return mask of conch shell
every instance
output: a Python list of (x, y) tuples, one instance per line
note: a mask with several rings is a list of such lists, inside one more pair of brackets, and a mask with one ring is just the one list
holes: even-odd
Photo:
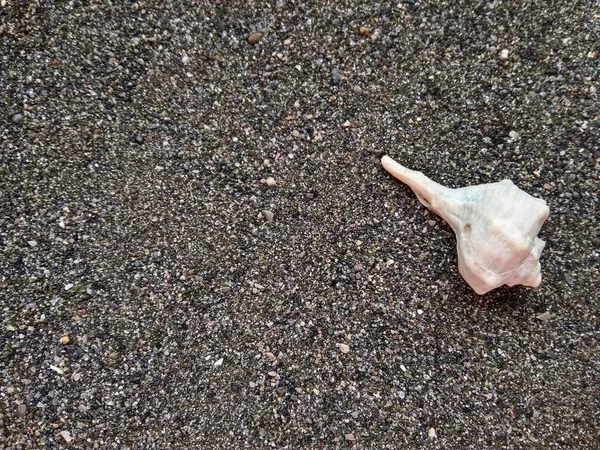
[(519, 284), (536, 288), (541, 282), (541, 267), (539, 259), (546, 242), (536, 236), (550, 213), (545, 201), (531, 196), (517, 187), (509, 179), (493, 183), (454, 189), (445, 187), (429, 179), (422, 173), (408, 169), (386, 155), (382, 159), (382, 166), (392, 175), (409, 186), (414, 192), (421, 203), (444, 219), (455, 232), (457, 240), (458, 262), (459, 272), (476, 293), (482, 295), (504, 284), (511, 286)]

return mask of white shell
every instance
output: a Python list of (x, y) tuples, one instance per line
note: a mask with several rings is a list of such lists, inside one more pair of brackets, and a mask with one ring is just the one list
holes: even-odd
[(431, 180), (421, 173), (408, 169), (386, 155), (382, 159), (382, 166), (396, 178), (410, 186), (422, 204), (443, 218), (452, 228), (456, 234), (459, 272), (476, 293), (481, 295), (504, 284), (511, 286), (519, 284), (536, 288), (541, 282), (541, 267), (539, 261), (545, 242), (537, 237), (538, 232), (550, 213), (545, 201), (531, 196), (514, 185), (510, 180), (455, 189), (445, 187)]

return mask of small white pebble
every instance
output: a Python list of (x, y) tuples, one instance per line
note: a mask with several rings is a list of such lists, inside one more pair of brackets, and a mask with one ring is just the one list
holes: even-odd
[(429, 439), (433, 439), (432, 440), (437, 438), (436, 430), (433, 428), (429, 428), (428, 433), (428, 434)]
[(503, 59), (508, 59), (509, 54), (509, 50), (507, 49), (502, 49), (500, 53), (500, 58)]
[(215, 361), (214, 366), (217, 367), (221, 366), (223, 363), (223, 358), (218, 359), (220, 360)]
[(181, 60), (183, 64), (188, 64), (190, 60), (189, 56), (187, 55), (183, 55), (182, 59)]
[(269, 186), (272, 186), (276, 185), (276, 182), (274, 178), (272, 177), (268, 177), (266, 180), (266, 184)]
[(73, 441), (73, 438), (70, 432), (66, 430), (64, 430), (60, 432), (60, 434), (68, 445), (70, 443)]
[(339, 344), (336, 344), (340, 351), (344, 354), (348, 353), (350, 351), (350, 347), (346, 344), (342, 343), (337, 343)]
[(515, 140), (519, 138), (519, 133), (517, 131), (513, 130), (512, 129), (509, 133), (509, 137), (514, 140)]
[(65, 374), (64, 373), (64, 371), (60, 368), (56, 366), (52, 365), (50, 365), (50, 369), (51, 369), (61, 375)]
[(33, 240), (28, 241), (26, 242), (28, 243), (30, 247), (33, 247), (37, 246), (37, 241)]

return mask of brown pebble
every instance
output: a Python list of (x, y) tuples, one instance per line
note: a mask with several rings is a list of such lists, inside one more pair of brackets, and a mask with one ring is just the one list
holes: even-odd
[(19, 418), (20, 417), (22, 417), (26, 415), (26, 413), (27, 409), (25, 404), (19, 404), (17, 410)]
[(359, 30), (360, 34), (364, 36), (368, 35), (370, 31), (366, 26), (361, 26)]
[(61, 337), (60, 342), (61, 344), (65, 345), (69, 343), (70, 341), (70, 337), (68, 335), (64, 335), (66, 336)]
[(248, 36), (248, 38), (247, 39), (249, 44), (253, 45), (257, 44), (260, 40), (262, 35), (260, 33), (256, 32), (251, 32)]

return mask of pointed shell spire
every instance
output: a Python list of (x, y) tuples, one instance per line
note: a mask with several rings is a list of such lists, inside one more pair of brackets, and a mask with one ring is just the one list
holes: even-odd
[(456, 234), (459, 271), (468, 284), (480, 295), (505, 284), (511, 286), (520, 284), (537, 288), (541, 281), (541, 267), (539, 259), (546, 242), (536, 237), (550, 212), (545, 201), (531, 196), (514, 185), (510, 180), (455, 189), (445, 187), (429, 179), (422, 173), (408, 169), (386, 155), (382, 159), (382, 166), (392, 175), (409, 186), (415, 193), (420, 202), (440, 216), (450, 225)]

